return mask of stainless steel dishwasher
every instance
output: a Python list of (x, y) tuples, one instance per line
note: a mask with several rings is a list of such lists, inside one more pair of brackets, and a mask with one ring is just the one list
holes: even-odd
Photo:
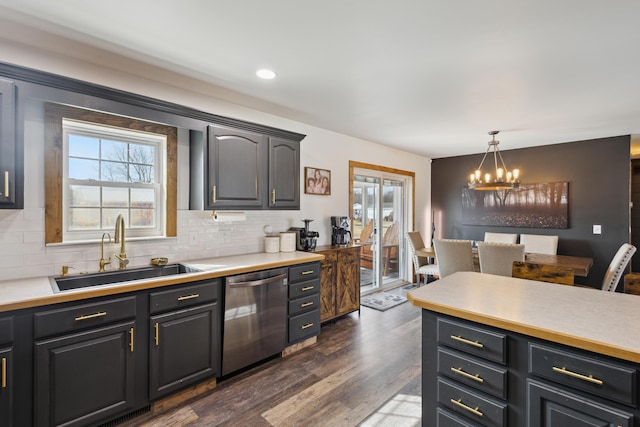
[(222, 376), (226, 375), (281, 352), (285, 348), (286, 338), (288, 290), (288, 267), (227, 277), (225, 283), (222, 370)]

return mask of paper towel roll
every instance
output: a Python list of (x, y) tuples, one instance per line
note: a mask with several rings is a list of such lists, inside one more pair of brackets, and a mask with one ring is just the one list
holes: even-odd
[(242, 221), (246, 221), (246, 213), (241, 211), (214, 211), (212, 214), (213, 220), (216, 222), (223, 222)]

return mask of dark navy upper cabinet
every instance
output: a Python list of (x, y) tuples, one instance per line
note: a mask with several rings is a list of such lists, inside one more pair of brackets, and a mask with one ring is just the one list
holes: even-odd
[(269, 139), (269, 193), (268, 206), (272, 209), (299, 209), (300, 205), (300, 143), (298, 142), (273, 137)]
[(23, 186), (22, 167), (20, 164), (22, 157), (22, 151), (17, 143), (16, 132), (16, 87), (14, 82), (9, 80), (0, 79), (0, 208), (9, 209), (19, 209), (23, 208)]

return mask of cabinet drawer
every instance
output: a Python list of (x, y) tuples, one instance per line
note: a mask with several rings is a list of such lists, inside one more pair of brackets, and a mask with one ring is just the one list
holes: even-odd
[(314, 262), (316, 263), (311, 263), (293, 266), (289, 267), (289, 283), (296, 283), (302, 281), (306, 281), (318, 278), (320, 269), (320, 262)]
[(289, 285), (289, 299), (294, 299), (309, 295), (318, 293), (319, 291), (320, 283), (318, 279)]
[(632, 427), (634, 417), (632, 413), (619, 410), (565, 391), (546, 384), (531, 380), (527, 380), (528, 418), (528, 425), (533, 426), (607, 426)]
[(208, 282), (184, 286), (174, 287), (172, 289), (155, 292), (150, 293), (150, 313), (154, 314), (159, 312), (197, 305), (217, 300), (219, 297), (220, 279)]
[(291, 343), (306, 338), (318, 335), (320, 332), (320, 313), (318, 309), (310, 312), (289, 318), (289, 343)]
[(506, 348), (507, 336), (503, 334), (469, 325), (452, 321), (447, 319), (438, 319), (437, 324), (437, 335), (438, 343), (482, 358), (502, 364), (506, 364)]
[(346, 249), (338, 251), (338, 262), (342, 263), (355, 262), (359, 261), (360, 257), (361, 250), (360, 246), (355, 248)]
[(35, 338), (39, 338), (51, 335), (64, 333), (107, 324), (125, 319), (129, 319), (136, 316), (136, 296), (131, 296), (122, 298), (73, 306), (69, 307), (36, 313), (34, 316), (34, 328)]
[(13, 317), (7, 317), (3, 318), (0, 318), (0, 344), (11, 343), (13, 340)]
[(438, 427), (475, 427), (477, 424), (473, 424), (450, 412), (441, 408), (437, 408), (436, 413), (436, 417), (437, 421), (436, 423)]
[(497, 427), (506, 426), (507, 412), (507, 407), (506, 403), (500, 402), (475, 393), (463, 387), (441, 378), (438, 378), (438, 404), (457, 414), (461, 414), (476, 423), (489, 427)]
[(317, 293), (308, 296), (289, 301), (289, 315), (293, 316), (314, 310), (318, 309), (320, 305), (320, 295)]
[(507, 399), (507, 372), (506, 368), (500, 367), (495, 367), (477, 360), (442, 348), (438, 348), (437, 365), (439, 374), (456, 380), (464, 384), (502, 399)]
[(636, 370), (606, 361), (588, 357), (535, 344), (529, 344), (529, 373), (584, 391), (636, 407)]

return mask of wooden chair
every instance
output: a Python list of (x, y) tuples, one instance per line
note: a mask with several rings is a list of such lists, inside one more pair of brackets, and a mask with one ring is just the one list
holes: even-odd
[(398, 271), (398, 262), (399, 242), (398, 229), (399, 225), (396, 220), (385, 232), (382, 242), (382, 259), (383, 275), (387, 275), (390, 273)]
[(509, 277), (512, 277), (512, 263), (515, 261), (524, 261), (524, 245), (520, 244), (506, 244), (500, 243), (478, 242), (478, 253), (481, 273), (491, 274)]
[(373, 254), (372, 250), (373, 238), (374, 222), (372, 218), (365, 225), (362, 229), (359, 239), (356, 240), (363, 244), (361, 251), (361, 266), (364, 268), (373, 269)]
[(525, 246), (525, 252), (556, 255), (557, 253), (558, 239), (558, 235), (543, 235), (521, 234), (520, 237), (520, 243)]
[(512, 276), (515, 278), (519, 278), (568, 285), (574, 285), (574, 271), (572, 268), (547, 265), (516, 261), (512, 265)]

